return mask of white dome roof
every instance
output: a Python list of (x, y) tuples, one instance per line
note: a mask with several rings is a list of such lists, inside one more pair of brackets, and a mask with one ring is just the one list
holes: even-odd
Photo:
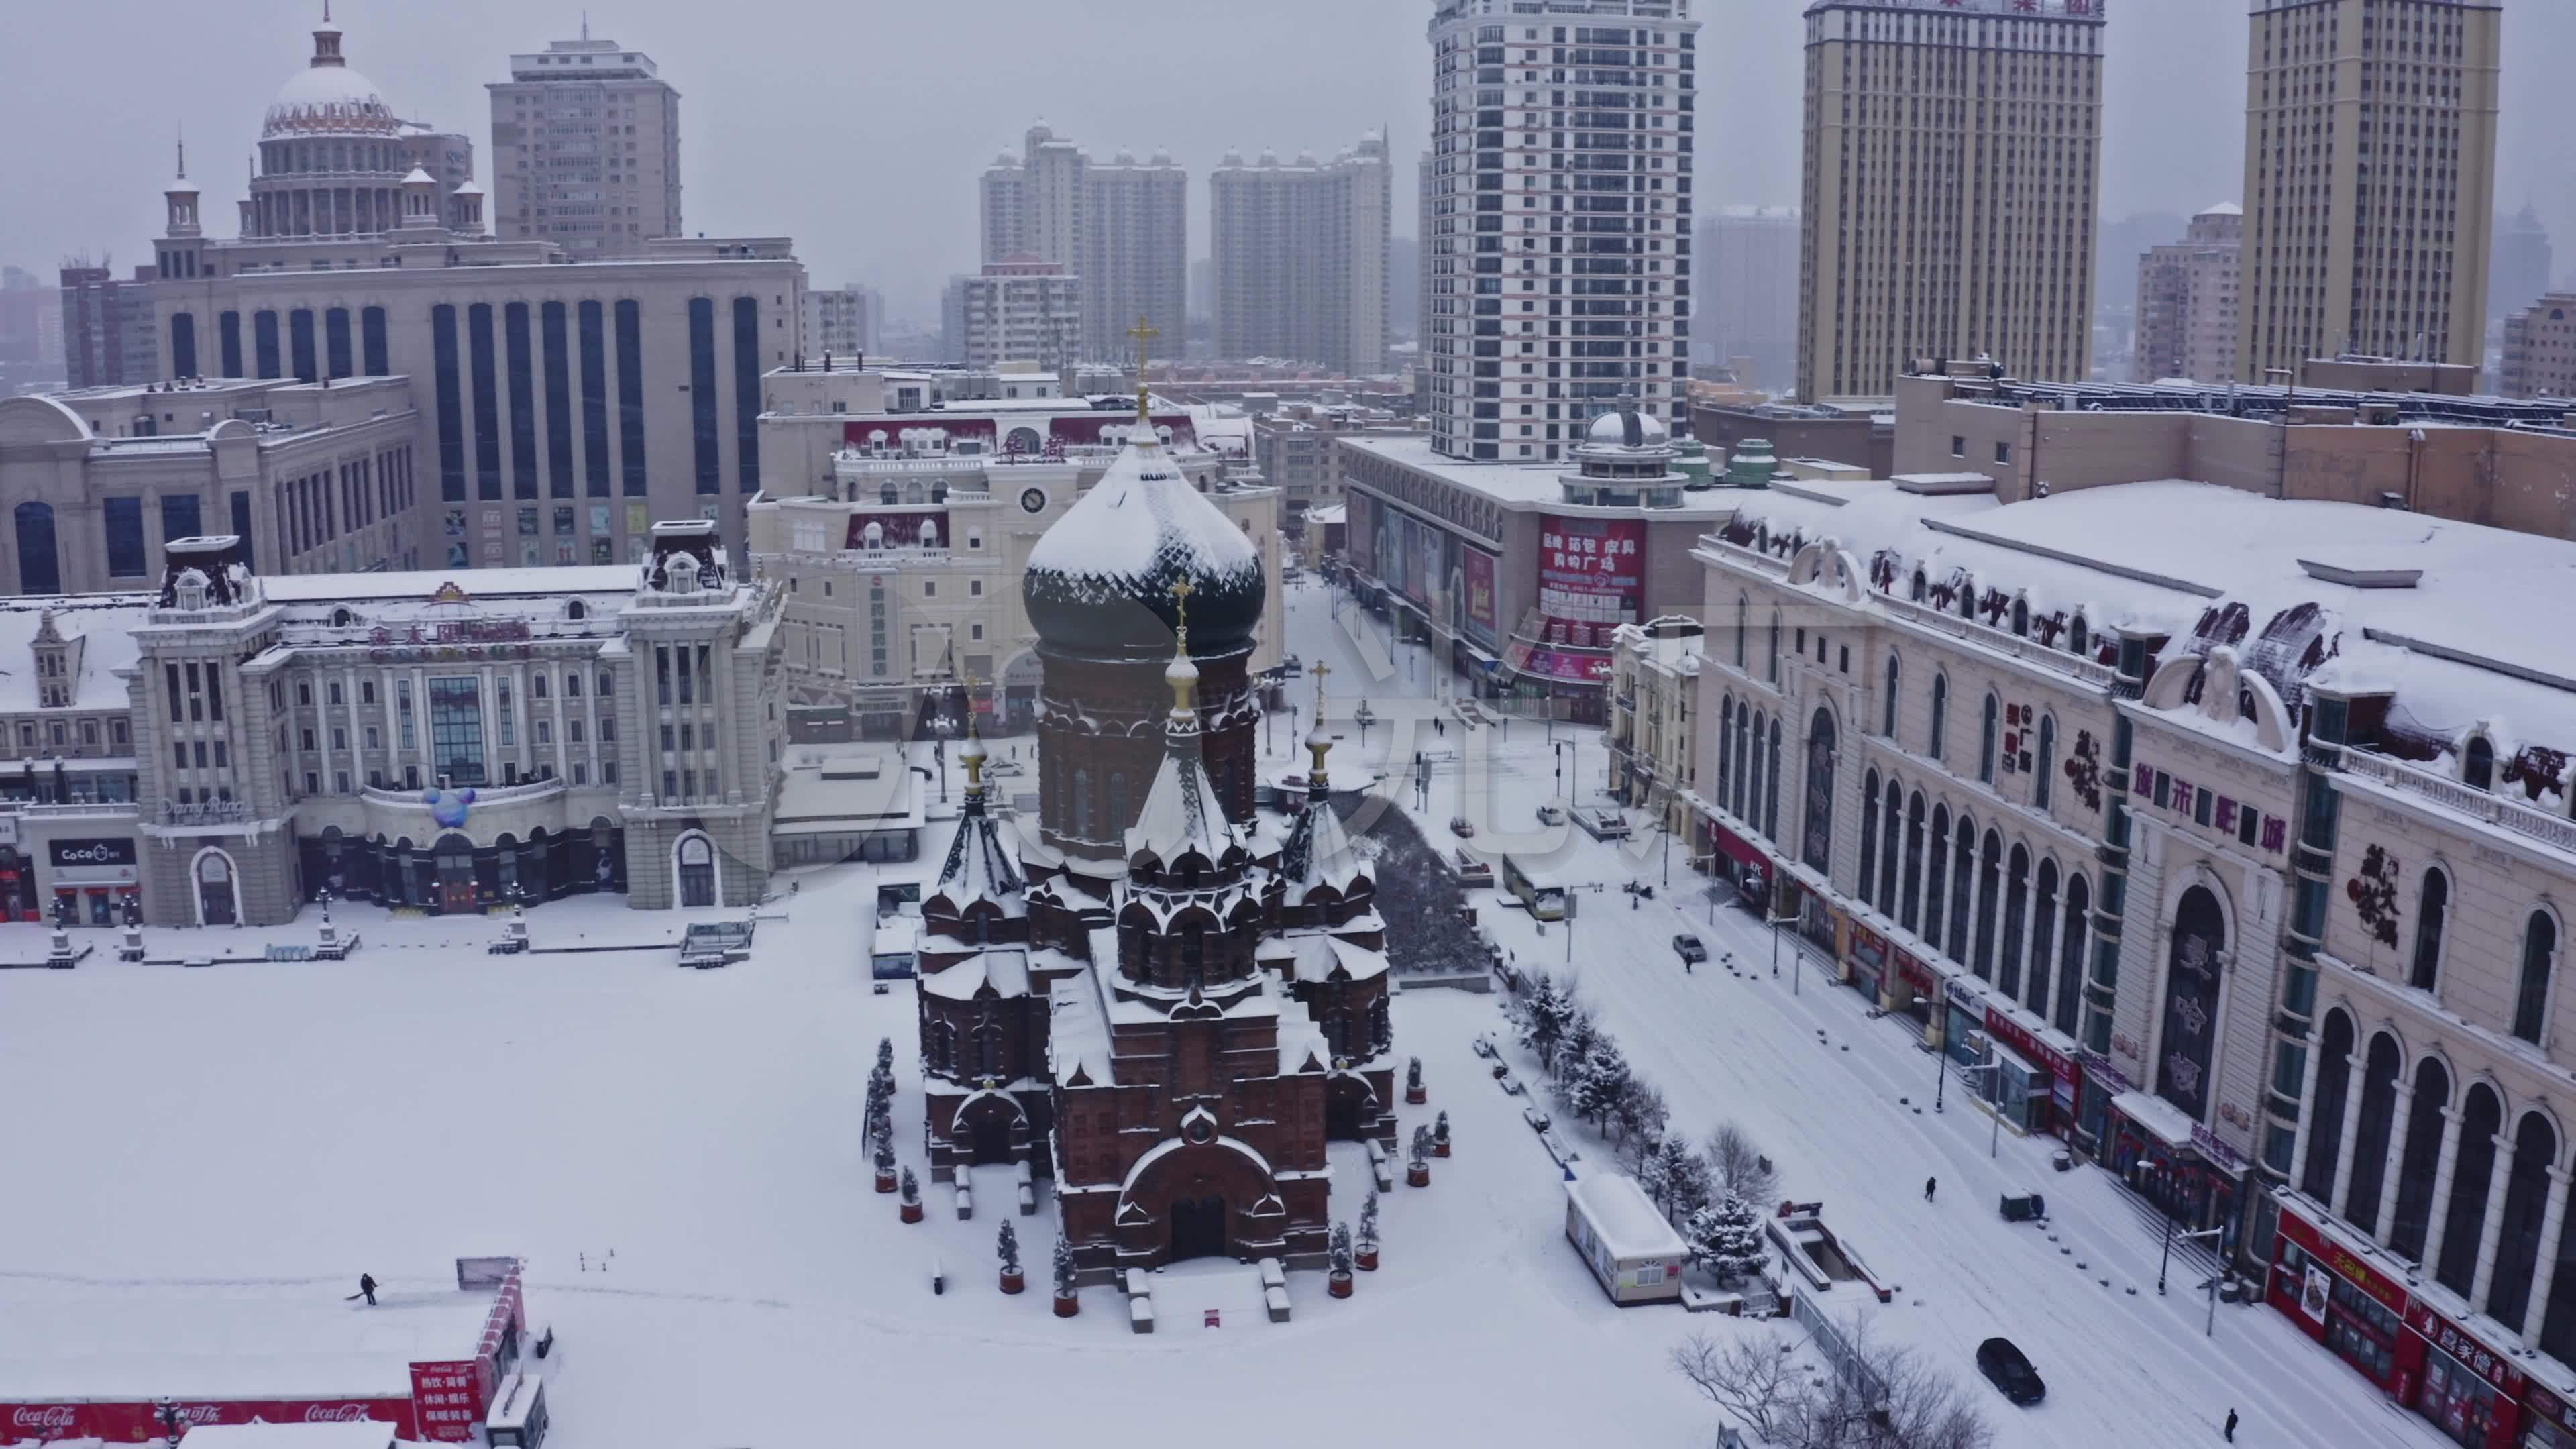
[(282, 86), (266, 114), (263, 137), (308, 134), (390, 134), (398, 128), (398, 120), (368, 77), (344, 65), (315, 65), (296, 73)]
[(1614, 411), (1601, 414), (1591, 423), (1586, 439), (1590, 444), (1634, 447), (1662, 446), (1668, 438), (1668, 429), (1662, 421), (1648, 413), (1637, 411)]

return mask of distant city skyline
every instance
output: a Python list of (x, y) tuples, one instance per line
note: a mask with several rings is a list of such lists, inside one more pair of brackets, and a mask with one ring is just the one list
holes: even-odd
[[(893, 317), (933, 326), (944, 279), (976, 266), (976, 183), (982, 167), (1041, 117), (1105, 153), (1167, 147), (1191, 176), (1190, 256), (1208, 255), (1207, 177), (1227, 148), (1332, 151), (1384, 124), (1393, 156), (1409, 163), (1428, 137), (1426, 4), (1309, 0), (1297, 7), (1223, 7), (1136, 0), (1119, 26), (1059, 24), (1053, 6), (1010, 20), (1016, 0), (974, 8), (904, 7), (865, 17), (807, 0), (772, 5), (755, 37), (732, 12), (638, 0), (592, 23), (655, 57), (681, 94), (688, 230), (792, 237), (817, 286), (863, 283), (884, 291)], [(246, 153), (274, 91), (301, 63), (315, 0), (249, 0), (219, 8), (171, 9), (133, 0), (35, 9), (18, 14), (0, 121), (18, 134), (68, 138), (12, 152), (0, 180), (0, 259), (48, 277), (68, 254), (148, 261), (177, 132), (184, 130), (215, 231), (229, 233)], [(2114, 7), (2107, 38), (2103, 218), (2164, 210), (2185, 216), (2241, 194), (2244, 0), (2163, 0)], [(1698, 193), (1702, 210), (1799, 200), (1800, 0), (1737, 0), (1700, 7), (1707, 28)], [(431, 10), (372, 0), (338, 0), (352, 58), (407, 118), (468, 131), (489, 154), (487, 82), (506, 76), (509, 56), (579, 32), (582, 8), (468, 0)], [(2576, 186), (2549, 158), (2569, 112), (2536, 72), (2538, 58), (2576, 52), (2576, 7), (2523, 7), (2509, 12), (2496, 202), (2508, 214), (2532, 203), (2554, 235), (2576, 236)], [(868, 113), (948, 116), (893, 141), (860, 127), (847, 71), (822, 60), (863, 39), (868, 56), (975, 55), (978, 101), (959, 107), (957, 72), (937, 65), (888, 64), (865, 85)], [(123, 102), (95, 107), (89, 71), (46, 64), (44, 57), (94, 53), (111, 36)], [(1415, 178), (1406, 163), (1394, 175), (1396, 231), (1412, 231)], [(1257, 55), (1259, 64), (1154, 66), (1155, 55)], [(2201, 75), (2208, 96), (2178, 105), (2175, 76)], [(991, 46), (997, 29), (1023, 30), (1043, 43)]]

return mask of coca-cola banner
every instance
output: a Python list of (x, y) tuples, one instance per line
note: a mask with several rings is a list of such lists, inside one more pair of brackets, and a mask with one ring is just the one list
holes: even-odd
[(1539, 607), (1549, 626), (1548, 642), (1582, 648), (1609, 648), (1612, 631), (1621, 623), (1641, 621), (1643, 608), (1646, 526), (1642, 519), (1568, 518), (1542, 514), (1539, 559)]
[[(74, 1403), (0, 1403), (0, 1442), (92, 1438), (114, 1443), (139, 1443), (168, 1435), (162, 1406), (150, 1401), (114, 1402), (91, 1401)], [(415, 1438), (410, 1401), (399, 1397), (265, 1400), (177, 1400), (170, 1406), (187, 1428), (264, 1423), (380, 1422), (389, 1426), (397, 1438)]]
[(470, 1442), (487, 1398), (480, 1387), (476, 1360), (414, 1362), (410, 1367), (419, 1439), (433, 1442)]

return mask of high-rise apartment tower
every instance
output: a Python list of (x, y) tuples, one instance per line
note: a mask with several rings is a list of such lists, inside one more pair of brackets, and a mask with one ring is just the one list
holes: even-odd
[(1287, 165), (1268, 152), (1248, 166), (1238, 153), (1229, 153), (1210, 177), (1214, 351), (1223, 358), (1271, 357), (1323, 364), (1349, 376), (1384, 372), (1388, 313), (1388, 264), (1391, 196), (1390, 169), (1385, 138), (1373, 135), (1326, 163), (1306, 153)]
[(2136, 335), (2130, 380), (2140, 382), (2179, 377), (2206, 384), (2236, 383), (2235, 346), (2239, 320), (2242, 211), (2235, 203), (2220, 203), (2195, 216), (2183, 241), (2154, 247), (2140, 257), (2137, 276)]
[(682, 235), (678, 90), (660, 77), (650, 56), (590, 37), (585, 26), (582, 39), (552, 42), (544, 53), (512, 55), (510, 82), (490, 84), (496, 233), (503, 240), (540, 239), (555, 241), (576, 257), (638, 255), (647, 239)]
[(2490, 0), (2253, 0), (2249, 40), (2239, 377), (2257, 384), (2314, 356), (2362, 354), (2474, 366), (2482, 364), (2496, 155), (2501, 5)]
[(1429, 28), (1434, 77), (1424, 364), (1433, 449), (1452, 458), (1521, 460), (1569, 457), (1591, 419), (1632, 396), (1641, 410), (1685, 428), (1697, 31), (1690, 0), (1556, 0), (1542, 9), (1519, 0), (1438, 0)]
[(981, 176), (981, 261), (1009, 264), (1030, 259), (1058, 264), (1083, 279), (1083, 360), (1108, 361), (1126, 358), (1132, 346), (1127, 335), (1141, 316), (1158, 331), (1167, 352), (1177, 354), (1186, 332), (1188, 275), (1187, 176), (1168, 153), (1158, 151), (1142, 163), (1126, 151), (1101, 164), (1041, 121), (1026, 134), (1022, 157), (1003, 153)]
[(2105, 0), (1814, 0), (1807, 8), (1798, 396), (1802, 400), (1890, 396), (1907, 359), (1990, 355), (2022, 377), (2079, 380), (2089, 375)]

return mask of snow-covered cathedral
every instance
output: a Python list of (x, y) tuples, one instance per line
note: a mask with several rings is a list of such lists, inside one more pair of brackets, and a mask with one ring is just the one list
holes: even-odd
[(980, 740), (960, 751), (970, 779), (963, 815), (924, 909), (920, 1027), (930, 1162), (941, 1181), (965, 1164), (1022, 1162), (1053, 1178), (1067, 1237), (1086, 1273), (1208, 1255), (1320, 1262), (1330, 1227), (1328, 1141), (1396, 1138), (1384, 933), (1369, 873), (1328, 803), (1326, 736), (1310, 733), (1312, 791), (1291, 817), (1261, 817), (1254, 808), (1256, 701), (1247, 665), (1266, 598), (1254, 545), (1187, 480), (1147, 426), (1138, 426), (1108, 472), (1035, 546), (1023, 590), (1039, 638), (1041, 815), (1035, 840), (990, 811)]

